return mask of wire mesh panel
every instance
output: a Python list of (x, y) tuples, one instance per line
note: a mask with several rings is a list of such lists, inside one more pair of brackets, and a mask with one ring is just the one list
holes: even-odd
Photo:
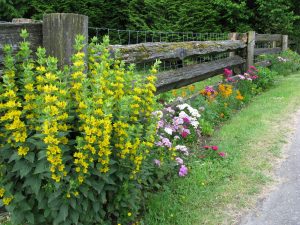
[(91, 37), (96, 36), (101, 40), (103, 36), (108, 35), (110, 39), (110, 43), (113, 44), (125, 45), (142, 43), (151, 42), (175, 42), (196, 41), (209, 41), (207, 40), (215, 41), (228, 40), (228, 33), (205, 33), (183, 32), (172, 32), (150, 31), (126, 30), (111, 29), (107, 28), (89, 27), (89, 36)]

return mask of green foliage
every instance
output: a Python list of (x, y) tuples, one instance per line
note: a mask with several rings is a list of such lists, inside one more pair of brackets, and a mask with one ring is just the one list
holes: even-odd
[(212, 136), (214, 132), (213, 124), (212, 124), (204, 119), (201, 119), (200, 122), (200, 124), (202, 135), (207, 136)]
[(55, 12), (76, 13), (88, 15), (90, 26), (124, 29), (154, 30), (173, 31), (214, 32), (227, 32), (232, 31), (245, 32), (250, 30), (254, 30), (264, 33), (283, 33), (290, 34), (298, 31), (300, 10), (297, 0), (271, 0), (267, 1), (263, 0), (248, 1), (244, 0), (219, 0), (197, 1), (187, 0), (183, 1), (177, 0), (116, 0), (112, 1), (96, 0), (84, 0), (80, 1), (72, 0), (61, 1), (57, 0), (19, 0), (15, 1), (7, 0), (2, 0), (0, 3), (0, 20), (10, 20), (15, 17), (28, 17), (38, 19), (42, 19), (43, 14)]
[(256, 84), (258, 89), (263, 91), (268, 89), (274, 85), (274, 83), (275, 79), (278, 74), (278, 73), (274, 71), (264, 67), (260, 67), (258, 70), (258, 73), (259, 79), (257, 79), (255, 80), (255, 84)]
[(281, 75), (288, 75), (300, 70), (300, 58), (299, 54), (293, 51), (289, 50), (288, 50), (279, 54), (269, 55), (265, 55), (261, 56), (262, 61), (263, 60), (267, 60), (271, 62), (271, 70), (276, 72)]
[(0, 85), (0, 110), (1, 114), (0, 125), (1, 134), (0, 181), (0, 205), (5, 206), (10, 215), (13, 224), (101, 224), (105, 225), (118, 224), (129, 224), (134, 222), (143, 203), (142, 184), (149, 179), (148, 166), (153, 164), (155, 135), (157, 118), (152, 115), (155, 103), (155, 65), (148, 76), (137, 80), (133, 73), (134, 66), (125, 67), (124, 63), (117, 59), (112, 59), (107, 48), (109, 44), (108, 37), (104, 38), (103, 44), (98, 44), (95, 38), (88, 47), (89, 61), (85, 64), (84, 39), (81, 35), (77, 37), (75, 43), (76, 52), (72, 58), (72, 65), (60, 71), (57, 66), (57, 59), (46, 55), (45, 49), (39, 47), (34, 58), (26, 40), (28, 34), (24, 29), (20, 36), (25, 40), (20, 43), (18, 52), (15, 56), (11, 45), (4, 46), (5, 56), (3, 71), (3, 80)]

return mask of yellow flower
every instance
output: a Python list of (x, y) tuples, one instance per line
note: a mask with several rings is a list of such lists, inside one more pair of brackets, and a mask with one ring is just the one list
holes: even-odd
[(129, 213), (127, 214), (129, 217), (133, 215), (132, 214), (131, 212), (127, 212)]
[(36, 70), (40, 72), (46, 72), (46, 68), (43, 66), (39, 66), (35, 68), (37, 69)]
[(4, 198), (3, 199), (3, 204), (5, 205), (9, 205), (13, 198), (14, 197), (6, 197)]
[(2, 198), (4, 196), (5, 190), (4, 188), (0, 188), (0, 197)]
[(79, 60), (80, 61), (76, 61), (72, 64), (74, 64), (74, 66), (79, 67), (84, 65), (84, 62)]
[(29, 147), (25, 147), (21, 146), (18, 148), (18, 155), (21, 156), (26, 156), (29, 150)]

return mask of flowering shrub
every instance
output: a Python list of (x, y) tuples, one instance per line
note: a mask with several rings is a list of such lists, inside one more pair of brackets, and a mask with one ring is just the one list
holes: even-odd
[[(187, 143), (189, 138), (193, 140), (197, 139), (197, 133), (200, 133), (198, 120), (200, 117), (199, 111), (187, 104), (180, 104), (182, 105), (177, 105), (174, 109), (170, 107), (167, 108), (162, 111), (157, 111), (153, 113), (159, 118), (157, 126), (157, 133), (159, 140), (155, 144), (158, 150), (155, 151), (162, 154), (156, 156), (158, 157), (154, 159), (154, 163), (158, 166), (161, 166), (161, 164), (165, 164), (170, 165), (171, 168), (176, 167), (178, 168), (178, 176), (184, 176), (188, 173), (188, 169), (184, 163), (186, 157), (189, 156), (189, 152), (188, 147), (184, 144)], [(165, 157), (167, 153), (168, 157)]]
[[(34, 58), (26, 41), (21, 42), (19, 51), (14, 58), (12, 46), (4, 46), (5, 56), (2, 81), (0, 87), (1, 168), (0, 191), (1, 202), (11, 214), (12, 224), (127, 224), (134, 221), (140, 206), (142, 197), (140, 183), (145, 174), (145, 164), (153, 151), (157, 120), (152, 114), (155, 103), (155, 65), (146, 79), (138, 79), (133, 76), (133, 65), (126, 69), (124, 63), (119, 60), (109, 57), (108, 37), (100, 46), (94, 38), (88, 48), (88, 63), (85, 65), (84, 40), (83, 36), (77, 36), (75, 45), (76, 53), (72, 58), (72, 65), (61, 70), (57, 69), (57, 59), (46, 56), (45, 49), (39, 47)], [(183, 136), (188, 129), (183, 126), (175, 131)], [(23, 30), (21, 35), (24, 39), (29, 35)], [(182, 176), (188, 170), (181, 169)], [(192, 125), (193, 118), (188, 117)], [(180, 118), (186, 117), (182, 113)]]
[(270, 68), (273, 72), (277, 72), (280, 75), (288, 75), (295, 72), (300, 70), (300, 58), (299, 54), (293, 51), (289, 50), (288, 50), (278, 54), (267, 55), (263, 55), (260, 57), (262, 60), (266, 60), (271, 62), (271, 64)]

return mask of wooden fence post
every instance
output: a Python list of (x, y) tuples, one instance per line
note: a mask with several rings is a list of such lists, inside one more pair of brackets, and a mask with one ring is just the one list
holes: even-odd
[(74, 52), (73, 45), (74, 47), (75, 39), (76, 35), (81, 34), (86, 38), (86, 44), (88, 41), (88, 17), (83, 15), (67, 13), (52, 13), (44, 16), (43, 21), (43, 44), (46, 49), (48, 55), (58, 58), (58, 62), (60, 69), (65, 65), (69, 65), (71, 61), (71, 57)]
[(282, 35), (282, 51), (286, 51), (288, 48), (288, 35)]
[(255, 38), (256, 34), (255, 31), (250, 31), (248, 32), (247, 49), (247, 61), (246, 66), (247, 66), (246, 70), (247, 69), (254, 64), (254, 56), (255, 42)]
[[(237, 40), (237, 33), (229, 33), (228, 35), (228, 39), (231, 40)], [(235, 55), (235, 52), (230, 52), (229, 55), (231, 57)]]

